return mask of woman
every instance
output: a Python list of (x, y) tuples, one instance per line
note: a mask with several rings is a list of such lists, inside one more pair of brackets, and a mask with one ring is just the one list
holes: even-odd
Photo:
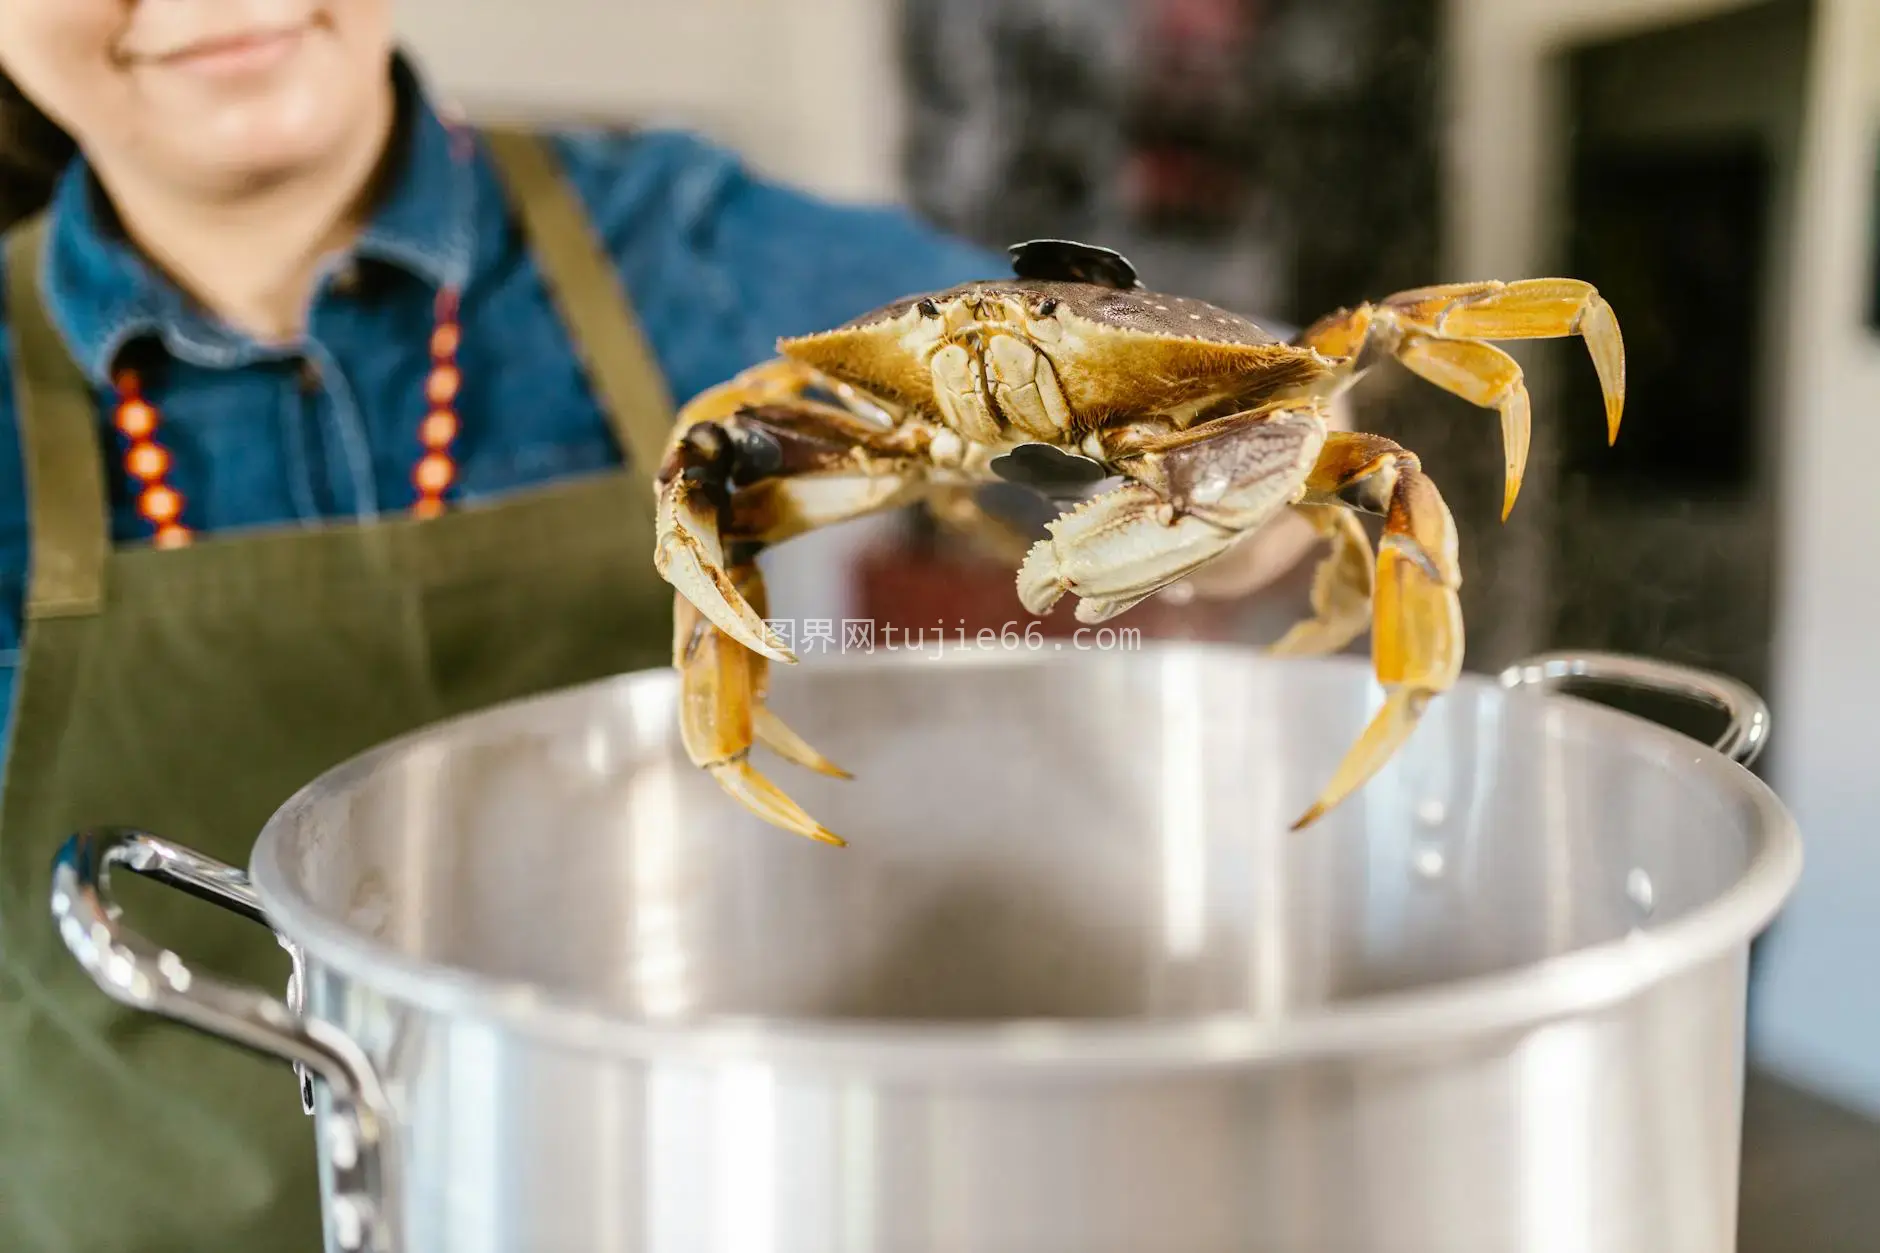
[[(727, 153), (683, 134), (475, 136), (450, 124), (394, 49), (388, 0), (9, 0), (0, 6), (1, 207), (8, 211), (4, 350), (0, 350), (0, 712), (0, 1248), (10, 1253), (309, 1250), (319, 1244), (315, 1153), (290, 1072), (109, 1002), (61, 951), (46, 917), (48, 860), (66, 833), (88, 825), (131, 821), (244, 865), (253, 833), (290, 792), (331, 764), (421, 723), (492, 702), (668, 660), (671, 593), (652, 573), (647, 472), (673, 405), (770, 354), (776, 337), (834, 324), (899, 294), (1004, 272), (1004, 259), (930, 233), (899, 212), (828, 205), (752, 177)], [(120, 888), (145, 933), (219, 973), (279, 988), (287, 967), (251, 926), (134, 881)], [(1237, 588), (1273, 577), (1271, 551), (1250, 555)]]

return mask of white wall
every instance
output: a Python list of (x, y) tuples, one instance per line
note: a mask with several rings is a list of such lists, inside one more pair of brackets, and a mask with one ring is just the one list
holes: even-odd
[[(869, 200), (897, 199), (900, 101), (890, 0), (395, 0), (400, 32), (430, 82), (475, 116), (562, 120), (576, 117), (680, 124), (734, 147), (758, 170), (829, 197)], [(806, 536), (764, 557), (773, 611), (778, 618), (843, 617), (850, 606), (846, 566), (854, 550), (882, 531), (883, 521), (870, 519)]]
[[(1880, 846), (1880, 535), (1880, 483), (1880, 341), (1861, 328), (1861, 304), (1873, 263), (1870, 246), (1876, 142), (1880, 140), (1880, 0), (1816, 0), (1803, 151), (1794, 196), (1796, 235), (1788, 288), (1778, 513), (1780, 531), (1770, 781), (1797, 816), (1806, 846), (1804, 880), (1765, 946), (1751, 1043), (1758, 1062), (1829, 1094), (1880, 1113)], [(1686, 21), (1741, 6), (1745, 0), (1450, 0), (1451, 136), (1445, 199), (1448, 273), (1501, 275), (1528, 272), (1546, 256), (1545, 241), (1555, 235), (1559, 166), (1547, 146), (1560, 103), (1548, 58), (1573, 43)]]
[(436, 85), (453, 93), (465, 107), (565, 114), (587, 113), (685, 123), (737, 148), (761, 168), (829, 195), (881, 198), (898, 194), (894, 165), (900, 118), (892, 44), (892, 3), (878, 0), (395, 0), (399, 27)]

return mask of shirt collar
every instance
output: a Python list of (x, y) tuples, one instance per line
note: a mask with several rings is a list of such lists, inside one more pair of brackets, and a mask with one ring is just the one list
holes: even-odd
[[(231, 368), (292, 352), (266, 346), (208, 314), (148, 262), (125, 237), (89, 166), (79, 157), (66, 169), (53, 196), (43, 286), (48, 310), (80, 366), (96, 385), (104, 386), (122, 348), (136, 338), (155, 335), (175, 357), (208, 367)], [(392, 61), (399, 115), (388, 187), (350, 252), (329, 260), (329, 272), (358, 257), (400, 268), (433, 287), (462, 286), (468, 279), (474, 248), (475, 188), (471, 163), (453, 157), (451, 127), (427, 95), (412, 65), (401, 54)]]

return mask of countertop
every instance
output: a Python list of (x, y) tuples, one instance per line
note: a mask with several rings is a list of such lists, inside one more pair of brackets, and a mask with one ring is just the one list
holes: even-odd
[(1880, 1124), (1767, 1075), (1752, 1074), (1746, 1087), (1738, 1253), (1880, 1253)]

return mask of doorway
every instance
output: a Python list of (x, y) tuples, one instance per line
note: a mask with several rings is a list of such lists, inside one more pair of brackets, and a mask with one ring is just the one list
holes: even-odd
[[(1627, 342), (1627, 416), (1617, 446), (1607, 447), (1595, 374), (1565, 361), (1557, 371), (1556, 489), (1549, 638), (1567, 646), (1627, 651), (1720, 671), (1767, 691), (1770, 663), (1785, 292), (1812, 5), (1806, 0), (1767, 0), (1720, 16), (1575, 48), (1564, 57), (1566, 217), (1553, 248), (1563, 271), (1596, 284), (1617, 309)], [(1701, 711), (1640, 708), (1639, 712), (1706, 735)]]

